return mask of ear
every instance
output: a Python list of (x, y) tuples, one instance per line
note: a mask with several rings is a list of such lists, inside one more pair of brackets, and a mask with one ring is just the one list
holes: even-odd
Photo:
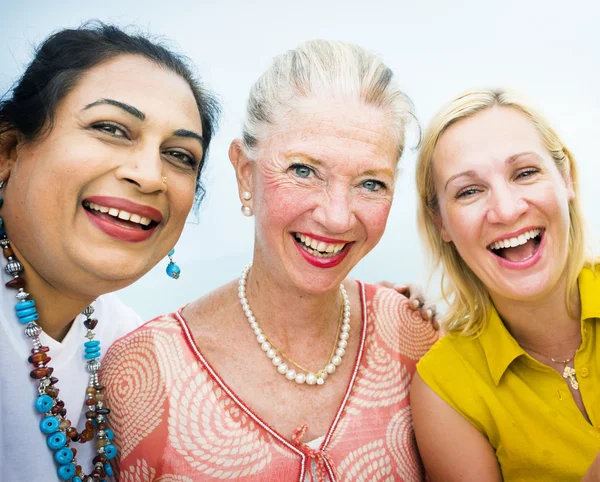
[(11, 171), (17, 160), (17, 148), (20, 141), (20, 137), (16, 130), (11, 130), (0, 135), (0, 180), (5, 182), (9, 179)]
[(238, 185), (238, 193), (242, 204), (252, 207), (252, 200), (247, 200), (243, 198), (242, 193), (247, 192), (253, 193), (253, 161), (250, 160), (244, 152), (242, 141), (239, 139), (235, 139), (231, 144), (229, 150), (229, 157), (235, 171)]
[(442, 239), (446, 242), (450, 242), (452, 241), (450, 236), (446, 230), (443, 224), (443, 222), (440, 213), (438, 212), (439, 213), (432, 214), (432, 218), (436, 226), (440, 233)]
[(573, 201), (575, 198), (575, 193), (573, 184), (573, 180), (570, 172), (569, 172), (566, 179), (565, 180), (567, 190), (568, 198), (569, 201)]

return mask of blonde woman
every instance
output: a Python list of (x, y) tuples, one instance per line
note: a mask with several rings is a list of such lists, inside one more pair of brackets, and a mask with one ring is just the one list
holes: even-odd
[(453, 100), (436, 115), (426, 133), (417, 168), (420, 222), (435, 263), (444, 269), (444, 293), (450, 305), (446, 326), (449, 332), (419, 363), (411, 394), (418, 445), (431, 481), (563, 481), (598, 480), (598, 467), (591, 466), (600, 448), (600, 354), (597, 347), (598, 318), (600, 314), (600, 280), (595, 269), (584, 263), (584, 237), (575, 160), (548, 123), (517, 96), (504, 91), (472, 90)]

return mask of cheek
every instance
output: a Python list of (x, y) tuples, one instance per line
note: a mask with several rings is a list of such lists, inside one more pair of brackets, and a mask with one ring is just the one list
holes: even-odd
[(303, 186), (288, 179), (279, 179), (266, 177), (256, 191), (261, 196), (256, 199), (254, 209), (258, 222), (268, 219), (270, 223), (275, 223), (280, 224), (290, 222), (308, 210), (314, 205), (317, 194), (307, 186)]
[(361, 217), (364, 221), (363, 223), (366, 227), (368, 238), (374, 241), (378, 241), (384, 233), (391, 208), (391, 199), (387, 200), (383, 200), (376, 203), (371, 202), (368, 206), (361, 210)]

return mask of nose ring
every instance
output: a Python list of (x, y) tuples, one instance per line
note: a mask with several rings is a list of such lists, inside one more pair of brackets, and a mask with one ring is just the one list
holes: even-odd
[(166, 185), (167, 183), (167, 177), (165, 176), (161, 176), (161, 179), (162, 183)]

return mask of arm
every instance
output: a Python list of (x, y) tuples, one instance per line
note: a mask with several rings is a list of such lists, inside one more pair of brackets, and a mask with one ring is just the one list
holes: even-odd
[(493, 448), (485, 437), (463, 417), (426, 385), (419, 375), (415, 373), (411, 390), (411, 404), (415, 431), (418, 447), (430, 482), (502, 482), (502, 475)]
[(585, 474), (581, 482), (600, 482), (600, 452), (594, 460), (594, 461)]

